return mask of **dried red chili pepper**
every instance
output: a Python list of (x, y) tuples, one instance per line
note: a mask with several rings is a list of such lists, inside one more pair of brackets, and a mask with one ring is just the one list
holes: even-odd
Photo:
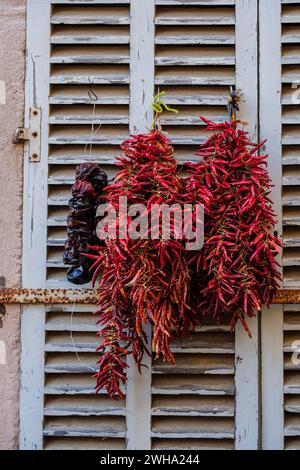
[(261, 310), (263, 305), (270, 305), (278, 287), (281, 276), (277, 267), (276, 257), (282, 245), (278, 238), (273, 234), (276, 220), (269, 197), (271, 182), (265, 166), (267, 157), (254, 154), (262, 145), (253, 144), (249, 138), (248, 133), (238, 128), (238, 122), (216, 124), (201, 118), (207, 125), (207, 130), (215, 132), (200, 148), (196, 155), (202, 159), (199, 163), (187, 165), (191, 173), (189, 184), (196, 188), (198, 196), (205, 206), (205, 243), (202, 251), (191, 259), (190, 264), (193, 271), (193, 288), (190, 295), (190, 304), (201, 311), (204, 318), (212, 317), (218, 322), (225, 313), (230, 319), (233, 330), (239, 319), (250, 336), (250, 334), (245, 318), (255, 316), (257, 310)]

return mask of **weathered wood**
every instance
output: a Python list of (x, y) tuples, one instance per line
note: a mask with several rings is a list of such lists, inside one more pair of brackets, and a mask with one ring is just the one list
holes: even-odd
[(222, 397), (194, 396), (185, 397), (184, 395), (178, 396), (179, 395), (170, 397), (162, 396), (154, 396), (152, 402), (152, 416), (183, 416), (190, 417), (188, 416), (227, 417), (234, 417), (234, 398), (226, 396)]
[(51, 144), (64, 145), (78, 144), (85, 145), (91, 144), (92, 141), (94, 145), (102, 145), (106, 144), (115, 145), (120, 145), (127, 136), (124, 133), (124, 137), (120, 136), (107, 136), (95, 135), (91, 138), (89, 135), (83, 136), (77, 135), (74, 131), (74, 135), (70, 136), (65, 135), (67, 136), (50, 137), (48, 141), (50, 145)]
[(79, 0), (51, 0), (51, 3), (54, 4), (65, 5), (63, 4), (76, 5), (112, 5), (117, 3), (118, 4), (130, 4), (130, 0)]
[(50, 84), (55, 84), (60, 85), (69, 84), (73, 85), (80, 84), (96, 85), (97, 84), (101, 85), (118, 84), (129, 84), (130, 82), (129, 74), (110, 74), (106, 76), (100, 75), (94, 74), (72, 75), (67, 74), (63, 75), (57, 75), (50, 77)]
[(179, 5), (186, 6), (230, 6), (234, 5), (236, 0), (156, 0), (155, 2), (157, 6), (168, 6), (174, 5), (181, 6)]
[(286, 14), (282, 15), (282, 23), (284, 24), (288, 23), (292, 24), (296, 24), (300, 23), (300, 15), (299, 15)]
[(163, 56), (161, 57), (156, 57), (155, 62), (156, 66), (209, 66), (214, 65), (218, 66), (229, 65), (235, 65), (235, 57), (205, 57), (206, 56), (200, 57), (191, 56), (187, 57), (179, 56), (175, 57), (167, 56)]
[(99, 368), (93, 363), (87, 363), (89, 364), (77, 362), (73, 364), (68, 363), (64, 364), (60, 364), (46, 365), (45, 368), (45, 373), (50, 374), (88, 374), (86, 373), (93, 374), (97, 372), (98, 372)]
[(129, 125), (129, 117), (115, 117), (103, 116), (94, 118), (90, 116), (80, 116), (76, 117), (70, 116), (63, 117), (51, 117), (48, 122), (53, 125), (99, 125), (103, 124), (108, 125)]
[(125, 431), (115, 431), (114, 429), (100, 430), (92, 429), (88, 428), (79, 430), (73, 430), (68, 427), (58, 426), (60, 427), (48, 426), (43, 433), (45, 437), (87, 437), (108, 438), (112, 437), (117, 438), (124, 438), (126, 435)]
[(56, 35), (51, 37), (51, 44), (69, 45), (71, 44), (75, 45), (88, 44), (92, 45), (101, 44), (130, 44), (130, 39), (128, 35), (120, 36), (115, 35), (107, 36), (109, 35), (103, 37), (99, 35), (94, 37), (92, 34), (88, 36), (80, 35), (75, 35), (71, 36), (71, 35), (66, 36), (62, 35)]
[(294, 415), (291, 415), (286, 418), (284, 430), (284, 436), (300, 436), (300, 422), (299, 417)]
[(179, 37), (174, 35), (174, 36), (168, 35), (170, 36), (156, 36), (155, 44), (160, 45), (175, 45), (173, 46), (180, 45), (215, 45), (219, 44), (226, 45), (235, 45), (235, 40), (234, 36), (229, 34), (227, 35), (224, 34), (223, 36), (215, 34), (205, 35), (201, 36), (200, 34), (196, 36), (191, 36), (193, 35)]
[(89, 64), (110, 64), (108, 63), (117, 64), (129, 64), (129, 56), (115, 55), (96, 55), (88, 55), (57, 56), (53, 56), (49, 59), (51, 64), (84, 64), (82, 65)]
[(67, 25), (130, 25), (130, 18), (127, 16), (119, 16), (121, 17), (113, 16), (88, 16), (84, 17), (83, 15), (76, 17), (75, 15), (70, 17), (66, 16), (52, 16), (51, 23), (55, 25), (62, 25), (60, 24)]
[(192, 96), (180, 96), (174, 97), (167, 94), (166, 93), (165, 100), (169, 105), (191, 105), (216, 106), (214, 105), (222, 106), (226, 106), (228, 101), (226, 97), (218, 95), (204, 96), (203, 94), (199, 95)]
[(212, 417), (234, 417), (234, 408), (228, 409), (212, 411), (209, 407), (206, 409), (202, 408), (197, 411), (197, 407), (187, 409), (183, 406), (179, 404), (178, 408), (172, 408), (171, 405), (165, 409), (152, 409), (152, 416), (182, 416), (187, 417), (191, 416), (191, 417), (195, 416)]
[[(154, 113), (150, 105), (153, 99), (154, 91), (154, 45), (155, 31), (154, 27), (155, 9), (155, 0), (131, 0), (131, 25), (130, 68), (131, 75), (130, 92), (130, 134), (137, 134), (147, 132), (153, 120)], [(150, 435), (151, 423), (151, 357), (144, 356), (144, 362), (145, 367), (141, 376), (138, 371), (133, 357), (128, 357), (127, 388), (126, 402), (127, 414), (126, 420), (127, 426), (127, 450), (141, 449), (146, 450), (151, 448), (151, 439)], [(151, 344), (151, 328), (148, 324), (146, 331), (149, 344)]]
[(73, 406), (65, 407), (46, 407), (44, 411), (44, 416), (80, 416), (84, 417), (95, 416), (105, 416), (109, 415), (114, 416), (125, 416), (126, 412), (125, 412), (124, 408), (118, 408), (117, 403), (112, 406), (108, 406), (102, 405), (102, 408), (98, 407), (85, 407), (77, 406), (71, 407)]
[[(74, 96), (67, 96), (69, 95), (63, 96), (64, 95), (54, 96), (52, 95), (49, 100), (49, 104), (62, 105), (69, 105), (80, 104), (91, 105), (91, 99), (87, 96), (81, 96), (77, 97), (73, 95)], [(129, 105), (129, 97), (120, 97), (106, 96), (102, 96), (97, 100), (93, 101), (93, 104), (104, 105)]]
[[(45, 182), (45, 176), (47, 172), (47, 161), (48, 147), (47, 143), (48, 129), (47, 117), (48, 113), (48, 90), (50, 46), (49, 42), (50, 32), (50, 4), (48, 0), (28, 0), (26, 12), (27, 16), (26, 55), (25, 108), (25, 127), (29, 127), (29, 111), (31, 107), (38, 107), (42, 109), (41, 142), (41, 161), (37, 164), (30, 163), (28, 149), (25, 145), (23, 179), (24, 183), (23, 198), (23, 234), (22, 257), (22, 286), (29, 288), (45, 287), (46, 222), (47, 218), (47, 188)], [(20, 420), (19, 449), (24, 450), (41, 450), (43, 446), (43, 417), (44, 357), (44, 347), (45, 335), (44, 331), (45, 315), (45, 309), (43, 305), (24, 305), (22, 309), (21, 324), (20, 393)]]
[(154, 438), (162, 438), (185, 439), (189, 438), (196, 439), (194, 438), (211, 439), (230, 439), (234, 438), (234, 430), (226, 429), (226, 425), (222, 430), (222, 426), (214, 429), (213, 426), (210, 426), (211, 430), (207, 429), (200, 429), (199, 427), (189, 430), (185, 429), (185, 427), (173, 429), (172, 422), (168, 426), (170, 430), (162, 430), (158, 429), (152, 431), (151, 436)]
[(284, 176), (282, 179), (283, 186), (296, 186), (300, 184), (300, 174), (299, 176), (295, 176), (293, 175), (291, 176)]
[(168, 439), (164, 438), (160, 439), (153, 439), (152, 446), (152, 450), (176, 451), (179, 452), (182, 450), (187, 451), (217, 451), (234, 450), (234, 442), (232, 439), (216, 440), (203, 439), (199, 438), (193, 439)]
[(189, 25), (195, 25), (199, 26), (204, 25), (214, 26), (221, 25), (235, 25), (235, 20), (234, 16), (230, 17), (213, 17), (205, 16), (201, 17), (200, 15), (196, 17), (192, 16), (191, 17), (185, 16), (184, 18), (176, 17), (156, 17), (155, 22), (156, 25), (180, 25), (184, 26)]
[[(258, 318), (253, 318), (246, 321), (252, 334), (252, 340), (247, 336), (242, 325), (238, 324), (235, 333), (236, 342), (235, 347), (235, 375), (236, 397), (235, 440), (235, 450), (254, 450), (258, 449), (259, 431), (259, 391), (258, 374), (259, 368), (258, 345)], [(258, 2), (254, 0), (238, 0), (236, 6), (236, 88), (242, 90), (242, 96), (238, 118), (249, 122), (247, 129), (254, 141), (258, 135), (258, 78), (257, 74), (258, 66)]]
[[(66, 148), (66, 153), (59, 154), (57, 153), (49, 157), (49, 163), (53, 165), (75, 165), (86, 162), (86, 157), (83, 152), (80, 154), (68, 154), (68, 150)], [(94, 151), (89, 161), (99, 163), (103, 165), (114, 165), (116, 162), (116, 155), (112, 146), (112, 152), (109, 152), (106, 150), (101, 154), (102, 148), (98, 148), (99, 152)], [(51, 220), (51, 218), (47, 220)]]
[(299, 81), (299, 73), (298, 75), (293, 73), (288, 73), (288, 72), (285, 74), (283, 73), (281, 80), (282, 83), (285, 84), (289, 84), (298, 83)]
[[(45, 327), (46, 331), (51, 332), (65, 331), (74, 332), (82, 332), (95, 333), (99, 331), (99, 327), (96, 325), (83, 323), (73, 324), (75, 323), (70, 324), (70, 322), (66, 322), (68, 323), (46, 323)], [(91, 310), (93, 310), (92, 308), (91, 306)], [(99, 344), (98, 342), (97, 347)]]
[[(164, 125), (191, 126), (194, 126), (205, 127), (205, 124), (200, 120), (198, 116), (182, 116), (179, 115), (175, 117), (170, 116), (166, 116), (161, 118), (161, 124)], [(217, 115), (213, 116), (209, 116), (209, 118), (213, 120), (214, 122), (218, 122), (220, 123), (225, 121), (226, 117), (227, 117), (225, 112), (223, 116)]]
[[(67, 395), (78, 396), (76, 395), (83, 396), (87, 395), (90, 396), (95, 396), (95, 384), (89, 387), (78, 385), (73, 385), (65, 384), (60, 386), (46, 386), (44, 391), (45, 395), (53, 396), (60, 396)], [(99, 397), (103, 395), (107, 396), (107, 392), (103, 389), (98, 392)], [(126, 395), (126, 389), (123, 387), (121, 387), (121, 391)]]
[(153, 365), (153, 373), (176, 374), (209, 374), (216, 375), (214, 374), (232, 375), (234, 372), (234, 358), (227, 355), (212, 355), (208, 354), (204, 355), (198, 354), (179, 354), (175, 356), (176, 363), (173, 365), (160, 361), (156, 361)]
[(170, 73), (170, 76), (156, 76), (155, 81), (155, 85), (226, 85), (231, 86), (229, 85), (234, 85), (236, 81), (234, 77), (222, 76), (222, 75), (218, 77), (213, 75), (213, 74), (209, 77), (200, 77), (202, 76), (195, 77), (181, 76), (183, 77), (177, 76), (172, 76)]

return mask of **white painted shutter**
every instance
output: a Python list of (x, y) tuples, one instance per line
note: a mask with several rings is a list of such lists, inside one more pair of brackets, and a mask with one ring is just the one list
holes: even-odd
[[(299, 157), (300, 141), (299, 101), (300, 71), (300, 2), (283, 0), (281, 13), (282, 31), (281, 39), (282, 43), (282, 150), (283, 176), (282, 180), (283, 188), (283, 237), (284, 241), (283, 260), (284, 285), (289, 288), (300, 288), (300, 282), (300, 161)], [(300, 353), (300, 305), (285, 305), (284, 310), (283, 327), (284, 401), (284, 449), (300, 450)]]
[[(40, 230), (39, 238), (45, 249), (37, 261), (43, 268), (37, 283), (42, 287), (75, 287), (66, 282), (66, 268), (63, 264), (62, 258), (66, 233), (66, 220), (71, 189), (77, 164), (88, 160), (100, 162), (111, 178), (115, 171), (114, 166), (115, 156), (119, 153), (118, 146), (129, 134), (130, 5), (128, 1), (91, 1), (45, 0), (37, 2), (33, 0), (29, 4), (29, 37), (34, 34), (34, 28), (40, 29), (38, 23), (44, 23), (45, 30), (40, 31), (43, 44), (29, 40), (29, 71), (31, 53), (35, 62), (35, 76), (33, 71), (28, 83), (29, 95), (35, 82), (39, 85), (32, 96), (42, 108), (43, 118), (43, 140), (42, 163), (33, 166), (27, 165), (30, 181), (28, 191), (33, 193), (37, 204), (48, 204), (43, 213), (47, 215), (40, 228), (35, 226), (37, 219), (33, 218), (33, 227), (27, 227), (31, 231)], [(26, 389), (22, 400), (21, 415), (23, 430), (21, 434), (21, 446), (25, 448), (35, 447), (49, 449), (124, 449), (126, 445), (126, 400), (114, 401), (109, 399), (105, 393), (95, 396), (93, 374), (97, 369), (96, 363), (99, 357), (95, 350), (98, 344), (96, 333), (95, 318), (92, 314), (96, 306), (67, 306), (51, 305), (45, 309), (27, 308), (23, 314), (23, 331), (30, 331), (30, 317), (39, 316), (38, 326), (42, 339), (36, 349), (34, 343), (26, 345), (29, 339), (24, 332), (24, 347), (28, 352), (23, 368), (24, 381), (28, 380), (29, 390), (33, 400), (32, 405)], [(39, 354), (37, 377), (40, 386), (32, 385), (37, 378), (30, 367), (28, 354), (32, 359)], [(34, 185), (39, 176), (47, 189), (35, 196)], [(36, 416), (32, 418), (26, 416), (28, 405), (35, 409)], [(30, 260), (28, 261), (28, 272), (24, 277), (25, 282), (31, 282)], [(36, 435), (30, 438), (30, 432), (30, 427), (36, 428)], [(36, 256), (36, 247), (32, 246), (31, 253)], [(92, 125), (97, 132), (91, 134)]]
[[(268, 138), (267, 150), (270, 154), (269, 169), (274, 183), (273, 198), (278, 216), (278, 233), (282, 234), (284, 246), (282, 256), (283, 286), (288, 289), (298, 289), (300, 285), (300, 270), (299, 210), (300, 204), (299, 171), (299, 146), (300, 142), (299, 113), (300, 57), (299, 53), (300, 35), (300, 2), (293, 0), (260, 0), (260, 47), (261, 51), (260, 82), (261, 89), (260, 118), (261, 138)], [(262, 444), (264, 449), (300, 449), (300, 364), (298, 351), (300, 350), (300, 305), (278, 305), (264, 312), (262, 324)]]
[[(282, 7), (282, 116), (282, 152), (283, 174), (283, 222), (284, 250), (283, 255), (284, 285), (288, 288), (296, 288), (300, 287), (300, 231), (299, 226), (300, 222), (299, 213), (300, 200), (299, 179), (300, 170), (299, 151), (300, 140), (299, 133), (299, 94), (296, 89), (300, 86), (300, 58), (299, 54), (300, 50), (299, 44), (300, 28), (300, 2), (289, 2), (282, 0)], [(296, 100), (293, 104), (293, 99)]]
[[(225, 107), (230, 84), (243, 90), (244, 98), (241, 107), (241, 118), (251, 119), (250, 132), (255, 136), (257, 129), (257, 0), (214, 0), (117, 0), (29, 0), (28, 27), (27, 109), (34, 104), (42, 108), (42, 161), (37, 164), (29, 163), (25, 154), (25, 196), (24, 263), (23, 282), (25, 287), (70, 287), (65, 279), (66, 267), (61, 263), (66, 230), (67, 205), (76, 164), (90, 159), (101, 163), (111, 177), (115, 172), (114, 161), (119, 151), (118, 146), (130, 132), (141, 132), (149, 127), (153, 116), (149, 106), (155, 90), (166, 90), (168, 104), (180, 109), (179, 116), (164, 114), (162, 125), (174, 142), (179, 161), (189, 160), (205, 136), (198, 115), (218, 120), (227, 118)], [(158, 362), (140, 377), (133, 365), (129, 368), (126, 401), (113, 402), (104, 394), (94, 397), (92, 376), (97, 358), (93, 306), (54, 306), (24, 308), (22, 319), (22, 347), (21, 448), (70, 449), (102, 448), (205, 449), (258, 448), (258, 336), (257, 319), (249, 322), (254, 340), (249, 340), (241, 327), (233, 336), (226, 327), (207, 327), (173, 346), (177, 363), (174, 367)], [(91, 126), (95, 129), (99, 131), (91, 137)], [(98, 101), (91, 103), (91, 96), (96, 96)], [(89, 152), (91, 140), (93, 144), (90, 157)]]
[[(118, 152), (118, 145), (129, 135), (129, 111), (130, 7), (129, 2), (115, 2), (99, 1), (95, 2), (61, 1), (56, 0), (52, 2), (51, 21), (50, 87), (49, 102), (48, 206), (47, 285), (58, 287), (66, 285), (66, 268), (62, 263), (63, 247), (66, 236), (66, 224), (67, 206), (77, 164), (88, 160), (100, 162), (111, 178), (114, 171), (112, 165)], [(91, 314), (96, 307), (79, 308), (71, 305), (70, 308), (60, 309), (49, 307), (46, 312), (44, 431), (44, 445), (45, 449), (62, 448), (126, 448), (126, 400), (117, 402), (102, 394), (98, 397), (94, 395), (94, 380), (90, 377), (97, 369), (96, 362), (100, 356), (94, 352), (99, 342), (96, 336), (95, 318)], [(91, 132), (92, 125), (95, 133)]]

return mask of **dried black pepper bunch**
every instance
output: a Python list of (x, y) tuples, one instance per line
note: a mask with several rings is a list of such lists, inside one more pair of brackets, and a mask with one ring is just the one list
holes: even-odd
[(103, 194), (103, 190), (107, 185), (108, 180), (106, 174), (101, 168), (99, 164), (90, 162), (76, 166), (75, 182), (72, 188), (72, 197), (69, 202), (69, 214), (67, 220), (67, 230), (68, 238), (65, 245), (65, 250), (63, 259), (65, 264), (71, 266), (67, 273), (67, 277), (69, 281), (75, 284), (85, 284), (91, 281), (92, 275), (89, 271), (92, 262), (83, 255), (89, 252), (88, 245), (99, 245), (100, 243), (96, 236), (96, 210), (98, 205), (102, 203)]

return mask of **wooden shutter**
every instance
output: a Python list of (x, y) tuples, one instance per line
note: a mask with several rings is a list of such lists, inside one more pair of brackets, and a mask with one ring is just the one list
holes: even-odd
[[(282, 43), (282, 149), (283, 177), (282, 181), (283, 187), (283, 232), (284, 240), (283, 261), (284, 285), (289, 288), (300, 288), (300, 189), (299, 185), (300, 165), (299, 155), (300, 145), (299, 99), (300, 73), (300, 2), (283, 0), (281, 13), (282, 31), (281, 39)], [(300, 305), (285, 305), (284, 310), (283, 332), (284, 396), (284, 449), (300, 449), (300, 363), (299, 359), (300, 343)]]
[[(260, 49), (261, 53), (260, 76), (260, 123), (261, 139), (268, 138), (266, 146), (269, 154), (269, 169), (274, 183), (273, 198), (278, 216), (277, 232), (283, 236), (283, 251), (281, 257), (284, 287), (298, 289), (300, 271), (299, 216), (300, 196), (299, 181), (299, 139), (300, 131), (298, 114), (299, 108), (299, 79), (300, 63), (299, 52), (300, 30), (300, 2), (293, 0), (260, 0)], [(264, 449), (300, 449), (300, 366), (299, 362), (300, 314), (299, 305), (272, 306), (270, 311), (264, 311), (262, 326), (262, 444)]]
[(283, 222), (284, 250), (283, 255), (284, 285), (289, 288), (300, 287), (300, 252), (299, 209), (300, 205), (299, 174), (299, 129), (300, 131), (298, 114), (299, 106), (299, 100), (297, 92), (299, 85), (300, 60), (299, 56), (300, 12), (300, 2), (282, 1), (282, 14), (281, 18), (282, 22), (282, 152), (283, 174)]
[[(66, 269), (62, 262), (63, 247), (66, 236), (66, 218), (71, 185), (74, 177), (76, 164), (89, 160), (100, 162), (111, 178), (114, 172), (113, 164), (119, 145), (129, 133), (130, 2), (112, 2), (102, 1), (92, 2), (62, 1), (54, 0), (51, 5), (51, 34), (49, 112), (48, 195), (47, 280), (47, 285), (56, 286), (66, 285)], [(44, 430), (44, 445), (45, 449), (62, 448), (125, 448), (126, 418), (126, 399), (116, 403), (104, 394), (94, 396), (94, 380), (90, 377), (97, 369), (98, 356), (95, 352), (98, 343), (92, 314), (94, 307), (83, 308), (71, 306), (66, 309), (49, 308), (46, 312)]]
[[(111, 178), (114, 173), (114, 163), (118, 150), (118, 146), (129, 133), (129, 115), (130, 5), (128, 1), (93, 1), (46, 0), (29, 2), (29, 15), (31, 27), (40, 30), (38, 22), (48, 23), (46, 30), (40, 31), (43, 44), (28, 42), (35, 64), (28, 87), (39, 86), (31, 95), (43, 109), (43, 145), (42, 162), (28, 168), (32, 201), (45, 207), (43, 213), (32, 219), (32, 225), (44, 216), (39, 237), (45, 248), (38, 261), (43, 267), (39, 280), (40, 285), (53, 288), (69, 286), (66, 280), (66, 269), (62, 261), (63, 248), (66, 236), (66, 218), (68, 211), (68, 203), (76, 165), (88, 160), (100, 162)], [(39, 350), (28, 350), (32, 360), (39, 353), (39, 386), (37, 390), (39, 411), (36, 426), (41, 428), (34, 444), (21, 435), (21, 445), (26, 448), (35, 445), (49, 449), (122, 449), (126, 447), (126, 399), (116, 402), (108, 398), (106, 394), (94, 396), (94, 381), (91, 377), (97, 368), (96, 363), (98, 356), (95, 352), (97, 345), (95, 319), (92, 314), (94, 306), (74, 306), (64, 307), (54, 305), (34, 313), (40, 316), (39, 326), (44, 333)], [(39, 176), (47, 189), (37, 195), (33, 187)], [(24, 323), (34, 312), (34, 307), (23, 313)], [(40, 63), (41, 46), (48, 64)], [(31, 280), (30, 262), (26, 279)], [(36, 378), (29, 371), (28, 382)], [(35, 246), (31, 246), (31, 253), (36, 256)]]
[[(89, 0), (29, 0), (28, 16), (27, 110), (33, 104), (42, 108), (42, 157), (40, 163), (30, 163), (25, 153), (24, 240), (24, 262), (23, 283), (25, 287), (69, 287), (65, 279), (66, 269), (61, 260), (66, 230), (67, 205), (76, 164), (88, 160), (100, 162), (111, 177), (116, 171), (114, 165), (119, 143), (131, 132), (141, 132), (149, 128), (152, 118), (150, 104), (154, 91), (165, 90), (167, 103), (179, 109), (180, 115), (164, 114), (161, 123), (175, 144), (177, 158), (181, 162), (192, 159), (195, 150), (205, 137), (199, 114), (219, 121), (227, 118), (225, 107), (230, 84), (242, 89), (241, 118), (252, 119), (249, 129), (253, 136), (257, 131), (257, 0), (144, 0)], [(22, 318), (22, 344), (21, 447), (53, 449), (85, 448), (222, 449), (258, 448), (258, 320), (249, 321), (254, 340), (249, 340), (241, 327), (234, 336), (226, 325), (218, 327), (208, 325), (182, 342), (174, 342), (173, 347), (177, 362), (174, 368), (158, 361), (140, 377), (132, 363), (128, 373), (126, 400), (116, 403), (103, 394), (94, 397), (92, 373), (96, 370), (96, 338), (92, 306), (53, 306), (48, 308), (33, 306), (24, 308)]]

